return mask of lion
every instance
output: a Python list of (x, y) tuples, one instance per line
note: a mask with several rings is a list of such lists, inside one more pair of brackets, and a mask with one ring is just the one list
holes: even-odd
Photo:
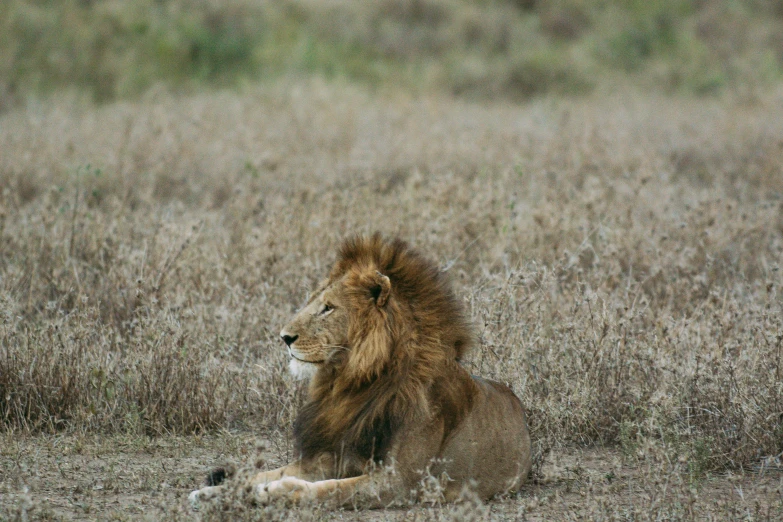
[[(308, 398), (296, 417), (293, 429), (298, 460), (286, 466), (254, 475), (247, 488), (258, 503), (265, 504), (278, 499), (296, 502), (313, 501), (324, 504), (377, 508), (421, 499), (423, 475), (439, 478), (438, 501), (455, 501), (467, 486), (484, 499), (518, 490), (531, 470), (531, 442), (522, 403), (508, 386), (470, 374), (459, 362), (474, 344), (474, 337), (460, 302), (453, 293), (444, 272), (401, 240), (387, 240), (376, 234), (370, 237), (353, 237), (343, 242), (332, 270), (280, 334), (290, 357), (290, 371), (295, 377), (309, 381)], [(190, 494), (194, 506), (219, 494), (223, 485), (210, 485)], [(224, 478), (214, 472), (207, 481), (213, 484)]]

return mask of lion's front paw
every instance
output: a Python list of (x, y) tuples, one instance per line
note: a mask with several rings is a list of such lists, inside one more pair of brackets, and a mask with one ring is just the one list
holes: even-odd
[(275, 499), (287, 499), (296, 502), (306, 499), (311, 499), (314, 495), (314, 490), (313, 483), (294, 477), (285, 477), (266, 484), (260, 484), (256, 486), (254, 495), (257, 503), (264, 505), (268, 504)]
[(200, 494), (200, 490), (193, 490), (188, 496), (188, 500), (190, 504), (192, 510), (197, 511), (199, 510), (201, 501)]
[(268, 505), (270, 501), (270, 497), (267, 491), (267, 484), (263, 483), (256, 485), (253, 489), (253, 499), (256, 504), (263, 506)]
[(208, 501), (215, 497), (223, 486), (213, 486), (211, 487), (205, 487), (191, 492), (188, 496), (188, 500), (192, 509), (197, 511), (203, 501)]

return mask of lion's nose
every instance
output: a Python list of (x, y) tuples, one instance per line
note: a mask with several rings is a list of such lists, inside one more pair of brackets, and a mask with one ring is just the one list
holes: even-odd
[(286, 334), (284, 334), (281, 336), (286, 345), (290, 347), (298, 338), (298, 335), (291, 336)]

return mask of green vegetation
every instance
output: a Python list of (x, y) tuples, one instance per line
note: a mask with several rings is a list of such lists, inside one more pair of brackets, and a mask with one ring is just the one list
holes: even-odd
[(81, 1), (9, 0), (0, 4), (0, 108), (16, 103), (28, 96), (68, 87), (86, 90), (97, 102), (135, 96), (160, 83), (174, 89), (233, 86), (291, 75), (317, 75), (376, 85), (394, 85), (415, 90), (441, 90), (471, 97), (523, 99), (546, 93), (582, 93), (600, 85), (631, 81), (657, 89), (703, 94), (767, 83), (779, 79), (783, 65), (783, 4), (778, 0), (738, 0), (733, 2), (655, 1), (607, 2), (600, 0), (483, 0), (402, 0), (326, 2), (295, 0), (274, 2), (198, 0)]

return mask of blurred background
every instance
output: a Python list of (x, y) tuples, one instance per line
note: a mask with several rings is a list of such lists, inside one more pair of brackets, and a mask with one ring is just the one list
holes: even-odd
[(750, 97), (781, 78), (783, 67), (783, 0), (631, 0), (619, 2), (600, 0), (328, 0), (136, 0), (4, 0), (0, 4), (0, 111), (6, 111), (31, 99), (66, 89), (100, 103), (137, 97), (154, 88), (182, 92), (216, 88), (235, 88), (292, 76), (317, 76), (336, 81), (357, 82), (374, 88), (401, 87), (416, 93), (443, 92), (471, 99), (504, 99), (518, 101), (549, 94), (577, 95), (631, 85), (641, 89), (698, 96), (713, 96), (728, 92)]

